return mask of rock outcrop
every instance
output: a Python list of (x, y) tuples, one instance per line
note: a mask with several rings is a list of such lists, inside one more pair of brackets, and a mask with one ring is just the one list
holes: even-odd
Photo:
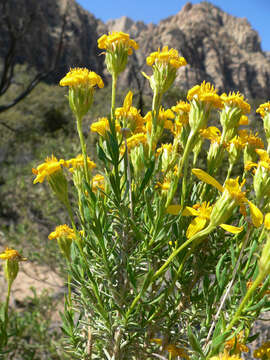
[[(150, 91), (140, 73), (141, 69), (150, 75), (151, 71), (145, 62), (145, 58), (159, 47), (166, 45), (176, 48), (186, 59), (189, 65), (179, 70), (176, 81), (176, 86), (186, 89), (204, 80), (213, 82), (220, 91), (239, 90), (249, 98), (270, 98), (270, 59), (269, 52), (262, 52), (259, 35), (251, 26), (246, 18), (237, 18), (226, 13), (219, 8), (207, 2), (203, 2), (193, 5), (189, 2), (175, 15), (161, 21), (158, 25), (150, 24), (146, 25), (141, 21), (136, 22), (127, 17), (109, 21), (105, 24), (86, 11), (73, 0), (44, 0), (40, 3), (33, 0), (22, 0), (20, 7), (14, 5), (17, 0), (10, 0), (8, 3), (12, 10), (12, 17), (22, 19), (22, 11), (26, 14), (36, 9), (34, 20), (30, 25), (30, 29), (18, 45), (16, 60), (20, 62), (26, 61), (40, 70), (47, 66), (54, 58), (61, 29), (63, 15), (67, 9), (67, 20), (64, 41), (64, 47), (57, 76), (61, 76), (72, 66), (86, 66), (106, 77), (104, 58), (97, 46), (97, 39), (104, 33), (118, 30), (129, 33), (139, 44), (140, 48), (132, 58), (129, 67), (121, 79), (120, 84), (126, 88), (130, 84), (134, 90), (139, 86), (145, 91)], [(0, 55), (5, 53), (9, 38), (2, 22), (0, 26), (1, 35), (0, 46)], [(138, 75), (136, 80), (134, 74)]]
[[(221, 91), (239, 90), (250, 98), (270, 98), (270, 62), (269, 53), (263, 52), (261, 48), (261, 42), (259, 36), (246, 19), (232, 16), (226, 13), (217, 7), (207, 2), (203, 2), (195, 5), (188, 3), (175, 15), (163, 20), (156, 26), (151, 24), (139, 31), (135, 39), (140, 45), (140, 50), (135, 54), (138, 67), (144, 71), (150, 73), (149, 69), (145, 64), (145, 58), (148, 54), (165, 45), (178, 49), (188, 62), (188, 66), (179, 69), (176, 81), (176, 85), (186, 89), (205, 80), (212, 82)], [(117, 30), (117, 20), (115, 20), (112, 27), (110, 22), (106, 24), (110, 30)], [(135, 21), (127, 25), (136, 35)], [(123, 17), (118, 22), (120, 31), (122, 29)]]

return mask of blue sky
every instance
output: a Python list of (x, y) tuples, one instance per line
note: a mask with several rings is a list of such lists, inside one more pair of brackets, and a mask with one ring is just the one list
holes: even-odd
[[(180, 11), (180, 10), (187, 1), (185, 0), (130, 0), (77, 0), (78, 3), (84, 8), (89, 11), (97, 17), (105, 22), (110, 19), (118, 18), (125, 15), (135, 20), (141, 20), (147, 23), (157, 23), (162, 19), (175, 14)], [(246, 17), (253, 27), (259, 34), (262, 41), (262, 49), (266, 51), (270, 51), (270, 0), (210, 0), (210, 2), (219, 7), (223, 10), (232, 15), (240, 17)], [(199, 0), (190, 0), (194, 4), (200, 2)]]

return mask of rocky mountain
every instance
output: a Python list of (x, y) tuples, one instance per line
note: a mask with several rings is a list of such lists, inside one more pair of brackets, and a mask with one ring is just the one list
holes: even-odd
[[(145, 57), (150, 53), (158, 48), (168, 44), (177, 49), (186, 59), (188, 63), (187, 67), (180, 68), (176, 81), (177, 85), (186, 89), (204, 80), (212, 82), (222, 91), (238, 90), (242, 92), (249, 98), (270, 98), (270, 54), (262, 51), (259, 35), (251, 26), (246, 18), (237, 18), (226, 13), (217, 7), (207, 2), (202, 2), (195, 5), (188, 3), (175, 15), (163, 20), (156, 26), (149, 24), (146, 29), (142, 29), (134, 39), (140, 44), (140, 50), (136, 52), (137, 62), (144, 72), (151, 73), (149, 69), (145, 64)], [(131, 29), (136, 35), (136, 22), (122, 18), (115, 20), (112, 27), (110, 22), (106, 24), (111, 31), (117, 29), (117, 22), (119, 30)]]
[[(73, 0), (44, 0), (40, 3), (33, 0), (21, 0), (26, 14), (33, 8), (37, 9), (36, 15), (29, 31), (19, 45), (16, 60), (21, 62), (26, 61), (40, 69), (47, 65), (53, 57), (59, 37), (64, 12), (67, 8), (67, 20), (64, 41), (64, 48), (57, 74), (61, 76), (72, 66), (86, 66), (106, 77), (106, 72), (103, 56), (99, 56), (101, 52), (96, 46), (98, 37), (107, 32), (120, 30), (129, 33), (139, 43), (140, 48), (132, 58), (129, 67), (121, 79), (121, 85), (125, 87), (129, 84), (135, 91), (138, 86), (145, 91), (151, 91), (139, 72), (143, 70), (150, 75), (151, 70), (145, 63), (146, 56), (159, 47), (166, 45), (176, 48), (187, 60), (188, 66), (179, 69), (176, 81), (176, 86), (186, 89), (204, 80), (213, 82), (220, 91), (240, 90), (248, 97), (266, 99), (270, 98), (270, 61), (269, 52), (262, 52), (260, 39), (258, 33), (252, 28), (247, 19), (234, 17), (226, 13), (219, 8), (205, 1), (195, 5), (188, 3), (175, 15), (163, 20), (157, 25), (151, 24), (147, 25), (140, 21), (136, 22), (126, 17), (109, 21), (105, 24), (86, 11)], [(7, 30), (0, 32), (7, 35), (0, 38), (0, 55), (6, 51), (8, 41)], [(12, 18), (22, 14), (22, 9), (12, 6)], [(11, 0), (7, 3), (12, 4), (15, 0)]]

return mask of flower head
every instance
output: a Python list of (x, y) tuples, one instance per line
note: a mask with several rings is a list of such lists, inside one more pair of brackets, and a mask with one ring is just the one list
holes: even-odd
[(213, 208), (210, 219), (210, 223), (217, 226), (227, 221), (227, 220), (231, 215), (236, 206), (240, 206), (240, 211), (246, 216), (245, 204), (249, 205), (252, 221), (255, 227), (259, 227), (263, 221), (263, 216), (260, 210), (251, 202), (246, 198), (246, 193), (241, 190), (245, 182), (245, 179), (239, 185), (239, 177), (235, 179), (228, 179), (223, 186), (216, 180), (211, 176), (202, 170), (200, 169), (192, 169), (193, 174), (197, 177), (204, 182), (213, 186), (223, 194), (221, 196)]
[(18, 251), (7, 247), (5, 251), (4, 252), (0, 254), (0, 259), (2, 260), (6, 260), (4, 266), (4, 274), (9, 285), (10, 287), (17, 276), (19, 269), (19, 262), (22, 261), (26, 261), (27, 259), (20, 255)]
[(95, 87), (96, 85), (100, 88), (104, 88), (104, 84), (103, 81), (100, 76), (96, 74), (96, 73), (85, 68), (72, 68), (65, 76), (65, 77), (61, 79), (59, 85), (62, 86), (67, 86), (76, 88), (81, 87), (88, 89), (91, 88)]
[(100, 174), (96, 174), (92, 179), (91, 183), (92, 185), (92, 190), (93, 192), (97, 192), (99, 190), (105, 191), (105, 180), (104, 176)]
[(178, 52), (177, 50), (172, 48), (169, 51), (168, 46), (164, 46), (161, 51), (159, 48), (158, 51), (152, 53), (146, 58), (147, 65), (152, 66), (154, 65), (158, 67), (170, 66), (175, 68), (176, 69), (180, 68), (179, 67), (187, 65), (187, 63), (184, 57), (180, 57)]
[[(71, 172), (75, 172), (73, 171), (78, 168), (83, 168), (84, 164), (84, 159), (82, 154), (78, 154), (76, 158), (72, 158), (72, 159), (66, 161), (66, 166), (71, 168), (69, 169)], [(92, 162), (88, 156), (87, 157), (87, 164), (89, 169), (92, 169), (96, 167), (96, 165), (93, 161)]]
[(109, 35), (103, 34), (98, 40), (98, 48), (106, 50), (106, 54), (105, 61), (109, 72), (117, 76), (125, 69), (129, 55), (133, 54), (133, 49), (136, 50), (139, 48), (138, 44), (134, 40), (130, 39), (129, 35), (123, 32), (109, 32)]
[(257, 108), (256, 113), (260, 114), (263, 119), (267, 114), (268, 113), (270, 113), (270, 101), (269, 101), (266, 103), (262, 104)]
[(123, 106), (115, 109), (115, 113), (116, 119), (123, 122), (123, 128), (128, 128), (134, 134), (143, 132), (144, 128), (144, 120), (140, 113), (140, 110), (139, 110), (133, 106), (132, 105), (133, 92), (129, 91), (126, 96), (123, 103)]
[(76, 240), (76, 235), (74, 230), (70, 228), (65, 224), (63, 225), (57, 226), (54, 231), (55, 232), (50, 233), (48, 237), (50, 241), (51, 240), (56, 239), (58, 243), (58, 245), (60, 249), (68, 261), (72, 260), (71, 259), (71, 246), (72, 240)]
[(104, 88), (104, 84), (100, 76), (96, 74), (96, 73), (85, 68), (72, 68), (60, 82), (60, 86), (69, 86), (69, 104), (71, 109), (74, 113), (77, 119), (82, 119), (86, 114), (89, 110), (92, 104), (93, 100), (94, 89), (96, 85), (100, 88)]
[[(91, 132), (96, 132), (103, 137), (105, 136), (108, 131), (110, 131), (110, 129), (109, 120), (105, 117), (101, 117), (103, 118), (99, 118), (98, 121), (92, 123), (90, 127)], [(115, 124), (115, 128), (117, 132), (120, 132), (120, 128), (121, 129), (120, 125), (116, 120)]]
[(19, 252), (17, 250), (10, 248), (7, 247), (4, 252), (0, 254), (0, 259), (4, 260), (21, 261), (26, 261), (26, 258), (25, 258), (19, 254)]
[(248, 352), (249, 350), (249, 348), (245, 345), (243, 343), (244, 334), (242, 330), (241, 332), (229, 340), (226, 341), (224, 346), (226, 350), (233, 350), (235, 354), (239, 354), (242, 352)]
[(110, 31), (108, 35), (105, 34), (101, 36), (98, 40), (98, 48), (103, 49), (110, 52), (115, 52), (120, 50), (118, 49), (122, 49), (126, 51), (127, 51), (128, 55), (130, 55), (133, 53), (133, 49), (136, 50), (140, 47), (138, 45), (135, 41), (131, 39), (130, 38), (129, 34), (119, 31), (121, 32), (114, 32), (110, 33)]
[(202, 85), (197, 85), (192, 88), (188, 91), (187, 98), (190, 101), (195, 100), (198, 102), (200, 102), (216, 108), (221, 108), (222, 106), (222, 102), (219, 95), (217, 94), (217, 90), (215, 89), (213, 85), (208, 82), (202, 81), (204, 82), (200, 84)]
[(176, 77), (176, 73), (178, 68), (187, 64), (185, 58), (180, 56), (177, 50), (172, 48), (169, 51), (168, 46), (164, 46), (161, 51), (159, 48), (158, 51), (152, 53), (148, 56), (146, 60), (147, 64), (153, 68), (153, 75), (150, 77), (143, 73), (143, 74), (149, 81), (151, 87), (155, 94), (161, 95), (169, 89), (173, 83)]
[(67, 238), (72, 240), (76, 238), (76, 236), (74, 230), (69, 227), (68, 225), (64, 224), (65, 225), (60, 225), (56, 227), (54, 231), (49, 234), (49, 237), (48, 235), (49, 240), (57, 239), (62, 237)]
[(59, 171), (62, 171), (62, 166), (66, 166), (66, 162), (63, 159), (59, 160), (53, 155), (50, 157), (46, 158), (44, 163), (40, 164), (36, 169), (32, 167), (32, 173), (37, 176), (36, 177), (33, 182), (35, 184), (38, 182), (42, 183), (43, 182), (45, 178), (49, 177), (53, 174)]
[(251, 109), (250, 105), (244, 100), (244, 96), (238, 92), (237, 93), (233, 92), (231, 92), (227, 95), (226, 93), (223, 93), (220, 97), (225, 106), (232, 107), (236, 107), (241, 110), (242, 115), (243, 114), (247, 114), (250, 113), (250, 109)]

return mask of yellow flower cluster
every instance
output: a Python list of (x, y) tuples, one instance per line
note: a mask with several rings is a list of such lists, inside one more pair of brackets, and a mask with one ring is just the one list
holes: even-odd
[[(108, 118), (104, 117), (100, 118), (99, 117), (98, 121), (92, 123), (90, 127), (91, 132), (96, 132), (103, 137), (105, 136), (108, 131), (110, 131), (109, 121)], [(118, 132), (120, 132), (121, 128), (119, 123), (116, 120), (115, 125), (115, 130)]]
[(158, 66), (169, 65), (177, 69), (182, 66), (188, 65), (184, 57), (180, 57), (178, 52), (177, 50), (172, 48), (169, 51), (168, 46), (164, 46), (160, 52), (160, 49), (156, 52), (151, 53), (146, 59), (147, 65), (151, 66), (156, 65)]
[(230, 355), (226, 350), (222, 353), (221, 353), (218, 355), (210, 358), (210, 360), (242, 360), (242, 359), (238, 354)]
[(245, 129), (243, 130), (239, 130), (239, 137), (243, 138), (242, 139), (242, 141), (246, 142), (246, 144), (255, 148), (256, 149), (262, 149), (264, 148), (264, 144), (261, 138), (259, 136), (258, 138), (258, 133), (252, 134), (252, 132)]
[(60, 225), (56, 227), (54, 231), (50, 233), (48, 237), (50, 239), (48, 240), (58, 239), (63, 237), (64, 238), (71, 239), (71, 240), (76, 238), (76, 236), (74, 230), (69, 227), (68, 225), (64, 224), (65, 225)]
[[(175, 346), (177, 345), (171, 344), (169, 344), (164, 346), (165, 350), (167, 350), (172, 358), (176, 357), (178, 356), (187, 360), (191, 359), (190, 358), (186, 350), (186, 349)], [(149, 342), (153, 342), (161, 346), (163, 345), (162, 340), (163, 339), (157, 338), (153, 338), (149, 340), (151, 341)]]
[(201, 129), (200, 131), (200, 134), (202, 137), (211, 141), (211, 143), (215, 143), (219, 144), (221, 139), (221, 132), (218, 128), (214, 126), (211, 126), (205, 129)]
[(107, 50), (108, 51), (112, 52), (116, 50), (116, 48), (119, 48), (127, 50), (129, 56), (130, 55), (131, 55), (133, 51), (132, 49), (137, 50), (139, 47), (137, 43), (134, 40), (130, 39), (130, 35), (123, 32), (114, 32), (110, 33), (110, 31), (108, 35), (105, 34), (101, 36), (98, 40), (98, 48)]
[(91, 184), (92, 182), (92, 191), (95, 192), (100, 189), (100, 190), (104, 191), (105, 189), (105, 180), (104, 176), (100, 174), (96, 174), (92, 179)]
[(123, 122), (123, 126), (124, 128), (128, 128), (131, 132), (133, 134), (140, 133), (144, 131), (144, 118), (141, 116), (140, 111), (136, 107), (132, 106), (133, 93), (129, 91), (124, 100), (123, 105), (124, 106), (116, 108), (115, 113), (116, 119)]
[(228, 95), (224, 93), (220, 96), (220, 97), (224, 104), (225, 105), (232, 107), (236, 107), (240, 109), (244, 115), (245, 114), (250, 113), (250, 105), (244, 100), (244, 96), (238, 92), (237, 93), (233, 92), (230, 92)]
[(51, 157), (47, 157), (44, 163), (40, 164), (36, 169), (32, 167), (32, 173), (37, 176), (36, 177), (33, 182), (35, 184), (38, 182), (42, 183), (43, 182), (45, 178), (62, 169), (62, 166), (66, 166), (66, 162), (63, 159), (59, 160), (53, 155)]
[[(82, 168), (83, 168), (84, 164), (84, 159), (82, 154), (79, 154), (76, 158), (72, 158), (72, 159), (66, 161), (65, 163), (67, 167), (71, 167), (70, 168), (69, 170), (72, 172), (75, 170), (73, 169)], [(96, 165), (93, 161), (92, 162), (88, 156), (87, 157), (87, 163), (88, 167), (90, 170), (96, 167)]]
[(222, 108), (223, 104), (221, 99), (213, 85), (212, 85), (208, 82), (202, 81), (204, 82), (200, 85), (196, 85), (188, 91), (187, 98), (190, 101), (195, 100), (203, 103), (208, 104), (216, 108)]
[(242, 330), (239, 334), (231, 339), (226, 341), (224, 346), (226, 350), (233, 350), (234, 352), (234, 353), (238, 354), (242, 352), (249, 352), (249, 348), (245, 345), (243, 343), (244, 338), (244, 334)]
[(7, 247), (4, 252), (0, 254), (0, 259), (5, 260), (23, 261), (27, 260), (27, 259), (20, 255), (18, 251), (14, 249), (10, 248)]
[(266, 103), (260, 105), (258, 109), (257, 108), (256, 113), (259, 113), (263, 119), (267, 113), (270, 113), (270, 101)]
[(88, 88), (92, 88), (97, 85), (100, 89), (104, 87), (103, 79), (102, 81), (101, 77), (94, 72), (89, 70), (85, 68), (74, 68), (69, 71), (66, 75), (60, 82), (60, 86), (79, 87), (79, 86)]
[(270, 359), (270, 341), (267, 341), (263, 343), (259, 348), (255, 350), (253, 354), (254, 358), (265, 359)]

